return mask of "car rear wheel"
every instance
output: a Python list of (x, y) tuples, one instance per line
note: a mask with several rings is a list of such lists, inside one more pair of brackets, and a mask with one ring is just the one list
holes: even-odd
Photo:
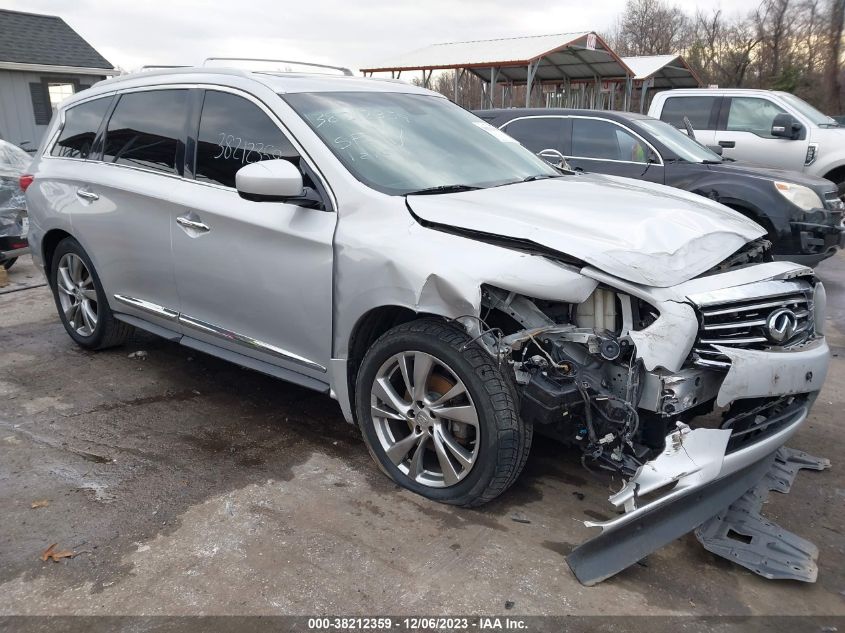
[(65, 238), (57, 247), (52, 258), (50, 281), (60, 318), (67, 332), (76, 343), (87, 349), (102, 349), (122, 344), (132, 330), (131, 326), (116, 319), (109, 307), (103, 288), (89, 257), (79, 243), (73, 238)]
[(15, 263), (17, 261), (17, 257), (12, 257), (2, 262), (2, 264), (5, 270), (9, 270)]
[(482, 504), (498, 496), (513, 483), (524, 465), (531, 444), (531, 429), (518, 419), (513, 386), (491, 357), (458, 326), (434, 319), (423, 319), (396, 327), (385, 334), (367, 352), (358, 375), (356, 390), (357, 417), (368, 448), (383, 471), (400, 485), (426, 497), (446, 503), (469, 506)]

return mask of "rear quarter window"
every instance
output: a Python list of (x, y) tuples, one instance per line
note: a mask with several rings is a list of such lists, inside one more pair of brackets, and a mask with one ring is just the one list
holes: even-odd
[(669, 97), (665, 101), (660, 115), (660, 119), (680, 129), (685, 129), (684, 116), (688, 118), (694, 129), (703, 130), (715, 129), (711, 124), (711, 116), (720, 98), (716, 96), (687, 96), (683, 97)]
[(50, 153), (52, 156), (83, 159), (95, 158), (91, 155), (92, 148), (103, 119), (110, 105), (112, 97), (108, 96), (83, 103), (66, 110), (62, 130)]

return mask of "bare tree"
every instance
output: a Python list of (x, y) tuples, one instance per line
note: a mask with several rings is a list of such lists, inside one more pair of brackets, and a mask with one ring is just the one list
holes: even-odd
[(622, 55), (651, 55), (671, 53), (681, 48), (688, 29), (689, 19), (680, 7), (672, 5), (663, 0), (628, 0), (624, 11), (617, 23), (615, 30), (611, 35), (612, 46)]
[(830, 18), (828, 40), (828, 53), (825, 70), (826, 84), (828, 89), (827, 104), (830, 113), (839, 114), (845, 111), (842, 90), (842, 70), (843, 37), (845, 33), (845, 0), (831, 0)]

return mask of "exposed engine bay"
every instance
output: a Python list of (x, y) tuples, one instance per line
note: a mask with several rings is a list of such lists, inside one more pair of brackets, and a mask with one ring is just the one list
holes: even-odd
[[(803, 274), (741, 286), (741, 291), (700, 292), (683, 304), (671, 300), (665, 304), (695, 313), (698, 332), (676, 332), (674, 338), (680, 366), (675, 371), (647, 358), (649, 348), (637, 349), (658, 328), (671, 327), (671, 319), (661, 319), (661, 310), (647, 301), (600, 283), (586, 300), (577, 304), (540, 300), (487, 285), (482, 287), (480, 317), (462, 317), (466, 329), (501, 362), (510, 365), (519, 393), (522, 422), (533, 424), (535, 433), (550, 436), (580, 451), (582, 464), (588, 471), (612, 473), (624, 485), (608, 499), (623, 515), (605, 523), (586, 523), (610, 533), (701, 486), (722, 487), (713, 493), (716, 506), (748, 487), (767, 473), (765, 466), (755, 462), (753, 477), (748, 472), (749, 464), (776, 451), (803, 421), (825, 376), (827, 348), (813, 314), (824, 301), (823, 289), (805, 268)], [(579, 570), (569, 561), (584, 584), (598, 582), (650, 552), (630, 544), (623, 555), (610, 556), (606, 547)], [(696, 525), (723, 508), (691, 507)], [(769, 371), (765, 366), (773, 360), (796, 359)], [(661, 532), (679, 536), (679, 524)], [(815, 559), (809, 559), (802, 569), (812, 569)], [(755, 385), (754, 373), (765, 377)], [(727, 485), (724, 477), (736, 474)], [(726, 549), (712, 546), (714, 553)]]

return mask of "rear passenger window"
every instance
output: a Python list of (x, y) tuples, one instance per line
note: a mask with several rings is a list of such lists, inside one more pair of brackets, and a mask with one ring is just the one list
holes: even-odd
[(195, 178), (201, 181), (211, 182), (234, 188), (236, 172), (246, 164), (275, 159), (289, 159), (298, 157), (298, 153), (279, 128), (257, 105), (242, 97), (228, 93), (209, 90), (205, 94), (200, 123), (197, 146)]
[(563, 132), (564, 120), (560, 118), (544, 118), (536, 117), (516, 120), (506, 126), (505, 132), (517, 140), (525, 147), (537, 154), (545, 149), (553, 149), (563, 153)]
[(104, 161), (113, 163), (152, 169), (171, 174), (177, 174), (177, 153), (184, 155), (182, 139), (187, 109), (187, 90), (156, 90), (144, 92), (135, 92), (122, 95), (108, 123), (104, 151)]
[(712, 110), (719, 97), (715, 96), (696, 96), (694, 97), (672, 97), (666, 99), (660, 116), (661, 120), (667, 122), (680, 129), (684, 129), (684, 115), (688, 118), (694, 129), (703, 130), (713, 129), (710, 123)]
[(94, 100), (69, 108), (65, 113), (65, 121), (60, 136), (51, 151), (51, 156), (86, 159), (90, 157), (92, 147), (98, 130), (111, 102), (111, 96)]

